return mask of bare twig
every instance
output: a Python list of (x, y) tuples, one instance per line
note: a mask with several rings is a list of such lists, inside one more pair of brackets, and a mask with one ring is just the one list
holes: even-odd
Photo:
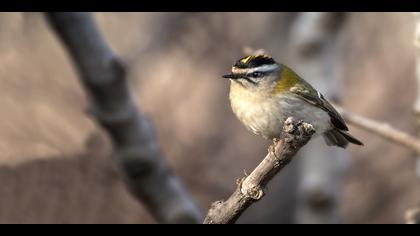
[(157, 142), (152, 124), (137, 107), (129, 91), (126, 80), (126, 70), (124, 66), (102, 38), (89, 14), (85, 13), (46, 13), (47, 18), (53, 29), (66, 47), (78, 71), (80, 79), (90, 99), (90, 112), (108, 133), (114, 143), (114, 159), (124, 174), (128, 186), (132, 193), (144, 203), (156, 220), (162, 223), (200, 223), (202, 219), (200, 212), (190, 198), (178, 179), (173, 174), (164, 161), (163, 155)]
[(378, 122), (364, 117), (344, 110), (344, 109), (336, 105), (335, 106), (336, 108), (347, 122), (371, 132), (384, 138), (388, 140), (406, 147), (412, 150), (418, 154), (420, 154), (420, 140), (411, 135), (397, 129), (386, 123)]
[(251, 174), (244, 178), (238, 180), (238, 187), (230, 197), (225, 201), (218, 201), (214, 202), (209, 210), (206, 218), (204, 222), (206, 224), (225, 224), (234, 223), (251, 204), (262, 198), (264, 193), (263, 190), (268, 183), (278, 172), (290, 162), (299, 149), (309, 141), (313, 133), (315, 132), (312, 125), (302, 122), (296, 122), (290, 117), (284, 122), (282, 137), (278, 140), (274, 141), (273, 146), (270, 147), (269, 152), (262, 162), (257, 166)]

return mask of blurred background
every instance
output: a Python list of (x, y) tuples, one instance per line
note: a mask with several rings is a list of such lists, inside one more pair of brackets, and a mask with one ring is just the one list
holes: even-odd
[[(109, 44), (128, 66), (130, 85), (140, 106), (154, 122), (162, 148), (170, 165), (182, 180), (199, 206), (206, 212), (212, 201), (227, 198), (235, 188), (235, 180), (246, 171), (250, 172), (265, 156), (268, 142), (248, 132), (232, 114), (228, 100), (229, 82), (220, 78), (244, 52), (244, 47), (262, 48), (280, 62), (288, 64), (323, 93), (325, 88), (313, 81), (306, 62), (293, 57), (295, 47), (290, 38), (300, 13), (92, 13), (98, 26)], [(107, 136), (86, 113), (87, 99), (69, 59), (60, 42), (55, 36), (41, 13), (0, 13), (0, 223), (155, 223), (143, 206), (130, 195), (110, 160), (111, 146)], [(334, 71), (334, 91), (329, 97), (340, 103), (345, 109), (373, 119), (386, 122), (413, 135), (417, 135), (413, 106), (416, 98), (415, 62), (416, 50), (413, 44), (415, 21), (412, 13), (347, 13), (334, 36), (332, 56), (323, 66)], [(334, 203), (335, 219), (342, 223), (404, 223), (404, 214), (406, 210), (417, 205), (420, 200), (419, 180), (416, 176), (414, 153), (351, 125), (351, 133), (365, 143), (365, 147), (351, 146), (346, 150), (330, 147), (345, 159), (338, 169), (342, 181), (334, 188), (336, 192)], [(270, 183), (265, 197), (245, 212), (238, 223), (312, 223), (299, 213), (301, 188), (306, 169), (311, 168), (310, 155), (300, 155)]]

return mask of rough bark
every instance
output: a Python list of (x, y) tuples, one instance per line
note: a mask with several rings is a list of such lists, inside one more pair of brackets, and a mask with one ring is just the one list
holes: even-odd
[(110, 136), (114, 146), (114, 152), (113, 157), (118, 167), (122, 170), (127, 184), (134, 196), (141, 200), (158, 222), (163, 223), (198, 223), (202, 221), (200, 212), (191, 199), (179, 180), (172, 172), (164, 161), (164, 157), (157, 141), (152, 123), (138, 107), (135, 103), (128, 86), (126, 76), (126, 68), (105, 42), (88, 13), (46, 13), (47, 19), (52, 28), (59, 37), (69, 53), (78, 72), (80, 80), (90, 99), (89, 112)]
[[(336, 48), (337, 36), (343, 22), (345, 13), (311, 12), (308, 13), (299, 13), (295, 21), (291, 27), (291, 32), (289, 38), (290, 43), (288, 49), (293, 66), (298, 72), (302, 76), (330, 100), (338, 102), (340, 93), (340, 66), (337, 62), (337, 52)], [(322, 139), (317, 139), (305, 146), (299, 154), (306, 158), (299, 158), (300, 172), (300, 177), (298, 189), (298, 198), (295, 215), (295, 221), (298, 223), (340, 223), (341, 219), (338, 207), (338, 200), (340, 196), (346, 172), (349, 165), (349, 160), (348, 153), (341, 149), (327, 147)]]
[(237, 188), (231, 196), (225, 201), (217, 201), (212, 204), (204, 221), (205, 224), (229, 224), (234, 223), (249, 206), (263, 197), (265, 187), (272, 178), (292, 160), (297, 151), (308, 142), (315, 131), (311, 125), (304, 122), (295, 122), (290, 116), (284, 123), (282, 136), (279, 140), (275, 140), (273, 144), (269, 149), (269, 152), (260, 164), (247, 176), (238, 180), (237, 183)]

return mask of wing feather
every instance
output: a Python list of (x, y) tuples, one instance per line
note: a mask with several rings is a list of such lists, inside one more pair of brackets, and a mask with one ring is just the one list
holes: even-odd
[(303, 82), (305, 86), (301, 86), (297, 85), (294, 86), (289, 90), (293, 93), (297, 95), (305, 101), (309, 103), (322, 109), (328, 113), (331, 119), (331, 123), (337, 128), (341, 130), (348, 131), (348, 128), (344, 120), (341, 116), (335, 109), (324, 97), (321, 93), (317, 91), (310, 85), (302, 79)]

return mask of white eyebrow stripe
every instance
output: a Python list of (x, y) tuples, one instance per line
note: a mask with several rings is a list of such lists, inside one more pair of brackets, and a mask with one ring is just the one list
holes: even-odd
[(242, 73), (246, 74), (247, 73), (251, 73), (257, 71), (265, 72), (274, 70), (275, 69), (279, 67), (279, 65), (277, 64), (272, 64), (268, 65), (264, 65), (257, 67), (253, 68), (239, 69), (241, 68), (232, 67), (232, 72), (235, 73)]

